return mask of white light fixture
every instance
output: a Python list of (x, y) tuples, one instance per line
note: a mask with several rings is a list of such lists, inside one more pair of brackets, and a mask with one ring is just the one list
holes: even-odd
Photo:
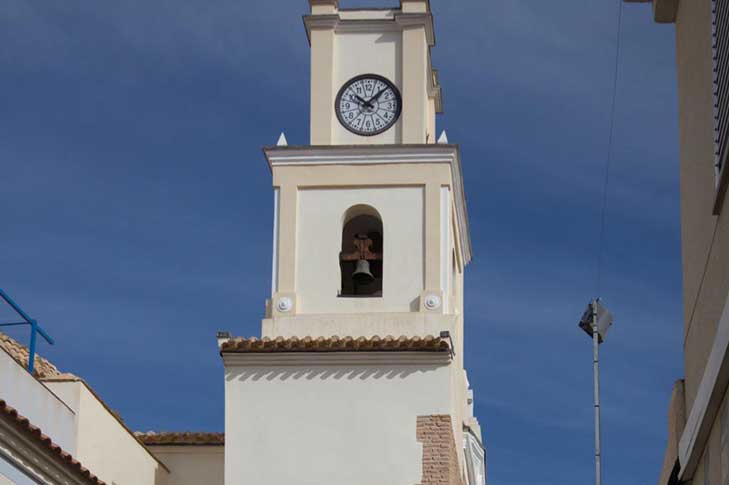
[(434, 310), (440, 307), (441, 305), (441, 299), (438, 295), (430, 294), (432, 295), (427, 295), (424, 302), (425, 307), (429, 310)]
[(282, 313), (286, 313), (290, 311), (293, 307), (293, 303), (291, 299), (287, 297), (281, 297), (277, 302), (276, 306), (278, 311)]

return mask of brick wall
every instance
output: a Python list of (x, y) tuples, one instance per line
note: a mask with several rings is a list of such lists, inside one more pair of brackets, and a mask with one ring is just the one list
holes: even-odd
[(422, 474), (422, 482), (418, 485), (465, 485), (459, 462), (455, 440), (453, 435), (451, 415), (432, 415), (430, 416), (421, 416), (417, 417), (416, 438), (423, 445)]

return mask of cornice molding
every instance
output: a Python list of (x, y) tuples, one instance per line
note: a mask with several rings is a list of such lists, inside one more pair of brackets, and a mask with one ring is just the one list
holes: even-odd
[(450, 164), (453, 183), (453, 190), (456, 206), (461, 247), (464, 255), (464, 263), (468, 264), (472, 257), (472, 252), (467, 207), (463, 180), (459, 146), (454, 144), (422, 144), (418, 145), (352, 145), (264, 147), (263, 151), (271, 170), (278, 166), (313, 166), (336, 165), (365, 165), (443, 163)]
[(311, 46), (311, 31), (315, 29), (320, 29), (324, 30), (329, 29), (335, 29), (341, 20), (339, 14), (328, 14), (326, 15), (304, 15), (303, 20), (308, 42)]
[(399, 13), (395, 15), (395, 22), (402, 27), (424, 27), (426, 34), (427, 43), (432, 48), (435, 44), (435, 32), (433, 18), (432, 14), (428, 13)]
[(357, 19), (355, 18), (343, 19), (340, 14), (303, 15), (303, 20), (310, 43), (310, 33), (312, 29), (334, 29), (338, 31), (362, 31), (371, 30), (394, 31), (401, 30), (406, 27), (423, 27), (425, 30), (427, 42), (431, 48), (436, 44), (433, 16), (429, 13), (396, 13), (394, 19), (386, 17), (380, 18), (365, 18)]
[(345, 145), (268, 147), (264, 147), (263, 150), (270, 167), (290, 165), (364, 164), (411, 163), (454, 163), (458, 158), (458, 145), (444, 144), (423, 144), (421, 145)]
[(451, 352), (390, 352), (303, 352), (281, 353), (246, 353), (222, 352), (221, 356), (225, 366), (262, 366), (266, 367), (295, 366), (332, 366), (336, 365), (359, 366), (391, 366), (410, 365), (414, 366), (429, 365), (446, 366), (452, 362)]

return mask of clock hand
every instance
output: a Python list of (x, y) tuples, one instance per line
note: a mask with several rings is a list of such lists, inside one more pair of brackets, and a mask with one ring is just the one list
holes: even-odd
[(369, 102), (373, 101), (374, 100), (379, 100), (380, 96), (386, 91), (388, 90), (388, 87), (384, 87), (386, 88), (381, 89), (378, 93), (371, 98), (370, 98)]
[(374, 107), (370, 102), (365, 100), (359, 96), (355, 94), (354, 96), (363, 104), (371, 108), (375, 108)]

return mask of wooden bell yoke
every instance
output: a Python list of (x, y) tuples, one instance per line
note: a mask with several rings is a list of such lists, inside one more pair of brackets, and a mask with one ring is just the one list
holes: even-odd
[(348, 253), (341, 252), (340, 257), (341, 261), (358, 261), (362, 260), (369, 261), (381, 261), (383, 258), (382, 252), (373, 252), (371, 249), (373, 242), (371, 238), (365, 234), (359, 234), (355, 236), (353, 243), (357, 249), (354, 252)]

